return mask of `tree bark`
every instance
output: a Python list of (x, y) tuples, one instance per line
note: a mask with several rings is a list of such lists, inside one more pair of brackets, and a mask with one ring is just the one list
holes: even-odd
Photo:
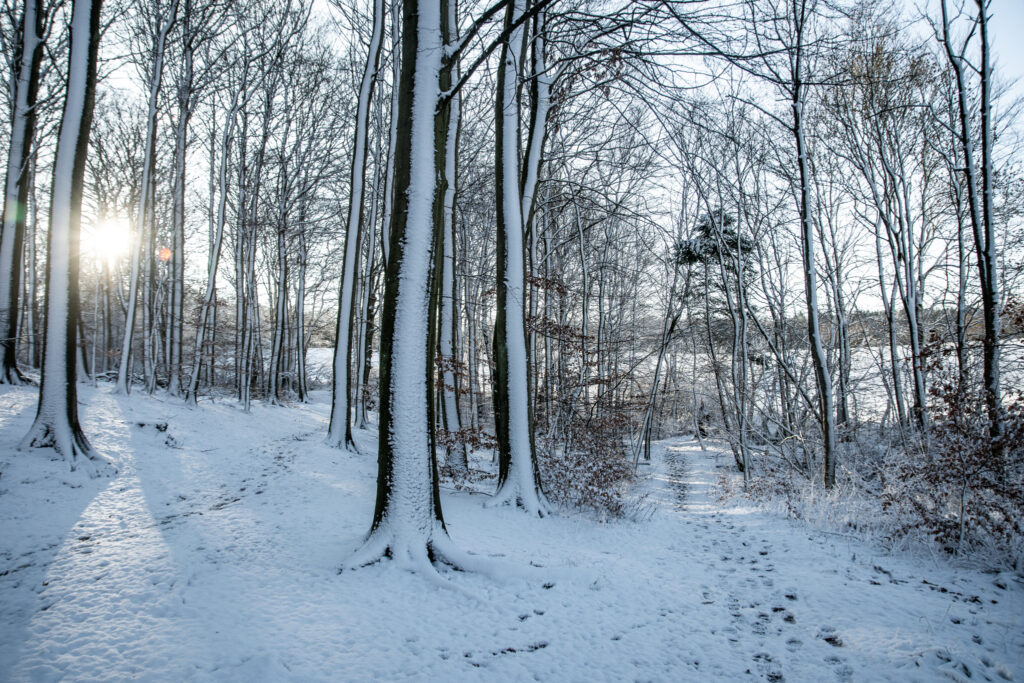
[(366, 154), (369, 132), (369, 114), (383, 40), (383, 0), (375, 0), (373, 29), (362, 77), (357, 105), (355, 136), (350, 177), (350, 190), (344, 250), (345, 254), (340, 285), (332, 393), (332, 404), (327, 443), (335, 447), (356, 450), (352, 435), (350, 403), (353, 329), (355, 318), (355, 295), (360, 247), (365, 177)]
[(497, 301), (494, 338), (495, 374), (495, 417), (498, 442), (499, 475), (494, 504), (512, 504), (538, 516), (546, 515), (547, 506), (540, 488), (530, 422), (529, 374), (525, 330), (525, 302), (524, 223), (520, 177), (520, 89), (518, 69), (522, 66), (524, 32), (521, 26), (510, 30), (525, 12), (525, 0), (515, 0), (506, 6), (505, 27), (510, 35), (502, 47), (497, 86), (496, 109), (496, 127)]
[(12, 76), (12, 124), (5, 183), (2, 232), (0, 236), (0, 383), (19, 384), (24, 380), (17, 366), (19, 307), (23, 254), (30, 180), (28, 173), (33, 152), (37, 114), (36, 104), (43, 47), (44, 0), (24, 0), (14, 61), (18, 68)]
[(350, 569), (388, 558), (409, 569), (428, 569), (431, 562), (453, 562), (454, 552), (441, 515), (436, 458), (430, 447), (431, 426), (428, 420), (428, 386), (433, 374), (428, 334), (432, 243), (438, 226), (433, 223), (436, 173), (435, 122), (443, 48), (441, 28), (442, 2), (438, 0), (407, 0), (403, 5), (403, 27), (397, 146), (395, 152), (395, 185), (393, 219), (383, 303), (380, 354), (380, 436), (378, 448), (377, 498), (370, 534), (364, 546), (345, 564)]
[(79, 261), (81, 212), (85, 167), (95, 96), (97, 58), (100, 35), (100, 0), (79, 0), (72, 8), (68, 84), (59, 132), (52, 187), (47, 267), (46, 334), (39, 403), (35, 421), (22, 443), (22, 447), (54, 447), (74, 469), (81, 465), (94, 475), (100, 473), (106, 460), (92, 449), (79, 423), (76, 391), (79, 312)]

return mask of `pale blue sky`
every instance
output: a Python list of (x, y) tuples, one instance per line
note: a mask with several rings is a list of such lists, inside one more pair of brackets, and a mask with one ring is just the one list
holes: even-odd
[(996, 59), (996, 69), (1005, 81), (1016, 79), (1019, 80), (1014, 91), (1019, 94), (1024, 94), (1024, 0), (992, 0), (992, 13), (991, 28), (993, 49)]

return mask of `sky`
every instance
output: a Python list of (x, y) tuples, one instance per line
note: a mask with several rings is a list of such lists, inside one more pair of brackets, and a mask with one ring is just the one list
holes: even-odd
[(1014, 91), (1017, 95), (1024, 96), (1024, 0), (992, 0), (990, 28), (995, 59), (995, 68), (1004, 81), (1017, 80)]

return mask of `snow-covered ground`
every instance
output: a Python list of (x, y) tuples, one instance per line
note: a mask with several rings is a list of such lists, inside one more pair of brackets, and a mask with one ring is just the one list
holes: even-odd
[(679, 438), (660, 443), (644, 483), (653, 512), (645, 521), (599, 523), (571, 512), (539, 520), (509, 509), (484, 509), (484, 496), (446, 491), (442, 502), (450, 534), (461, 548), (490, 559), (491, 571), (422, 576), (382, 564), (339, 575), (338, 566), (360, 543), (371, 519), (375, 485), (373, 434), (360, 433), (361, 456), (323, 446), (329, 406), (324, 392), (307, 406), (257, 407), (247, 416), (229, 402), (206, 402), (191, 410), (172, 400), (135, 394), (126, 399), (82, 386), (82, 418), (93, 444), (119, 464), (117, 477), (93, 480), (74, 473), (49, 450), (15, 451), (35, 412), (33, 390), (0, 386), (0, 679), (7, 680), (526, 680), (790, 680), (1021, 680), (1024, 676), (1024, 588), (1018, 578), (950, 567), (943, 559), (887, 554), (864, 543), (812, 530), (758, 509), (715, 502), (715, 483), (730, 461)]

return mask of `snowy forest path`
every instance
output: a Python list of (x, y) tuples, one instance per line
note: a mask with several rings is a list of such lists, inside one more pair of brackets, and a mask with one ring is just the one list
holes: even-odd
[[(656, 449), (651, 473), (661, 515), (672, 517), (686, 530), (689, 554), (680, 570), (702, 577), (697, 621), (708, 624), (712, 633), (719, 632), (739, 655), (742, 651), (752, 666), (746, 672), (767, 680), (928, 680), (936, 676), (958, 680), (1014, 680), (1021, 670), (1024, 635), (1020, 582), (1001, 576), (985, 587), (979, 586), (972, 573), (925, 565), (903, 554), (890, 555), (859, 540), (814, 529), (745, 504), (724, 503), (722, 489), (737, 488), (738, 475), (726, 444), (710, 444), (713, 450), (702, 450), (696, 441), (683, 437), (662, 441)], [(1001, 637), (993, 643), (980, 632), (1000, 623)], [(720, 628), (724, 609), (730, 623)], [(925, 647), (919, 640), (922, 630), (927, 634)]]
[(454, 544), (495, 564), (495, 573), (445, 572), (441, 582), (383, 564), (338, 575), (338, 567), (363, 540), (372, 516), (376, 469), (373, 432), (357, 430), (360, 454), (325, 446), (329, 396), (316, 392), (310, 404), (275, 407), (255, 404), (249, 414), (230, 401), (210, 401), (193, 410), (158, 395), (121, 397), (82, 386), (84, 427), (97, 448), (118, 462), (118, 476), (95, 480), (67, 472), (66, 463), (44, 451), (13, 450), (32, 422), (32, 388), (0, 387), (0, 681), (43, 680), (510, 680), (790, 681), (967, 679), (1020, 681), (1024, 674), (1024, 592), (1017, 580), (880, 550), (860, 541), (820, 532), (745, 502), (719, 501), (720, 479), (736, 478), (732, 458), (721, 444), (709, 443), (709, 452), (681, 437), (657, 443), (641, 486), (648, 515), (604, 522), (570, 510), (538, 520), (511, 508), (485, 509), (486, 496), (445, 490), (441, 503)]

